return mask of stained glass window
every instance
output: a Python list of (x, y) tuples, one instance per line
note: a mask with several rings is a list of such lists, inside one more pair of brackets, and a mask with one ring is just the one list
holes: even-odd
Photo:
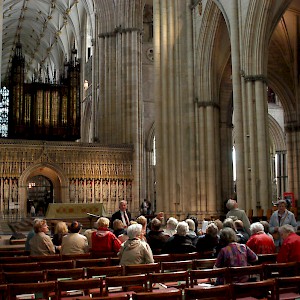
[(9, 90), (5, 87), (3, 87), (0, 91), (0, 97), (1, 95), (0, 102), (0, 137), (7, 137), (8, 135), (8, 119), (9, 101)]

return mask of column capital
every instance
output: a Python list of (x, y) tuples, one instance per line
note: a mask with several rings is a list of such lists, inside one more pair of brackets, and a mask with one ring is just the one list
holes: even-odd
[(266, 76), (263, 74), (250, 75), (246, 75), (242, 69), (241, 74), (241, 76), (245, 78), (243, 79), (247, 82), (248, 81), (261, 81), (265, 83), (267, 83), (268, 79), (267, 81), (267, 76)]
[(117, 26), (114, 31), (111, 32), (101, 33), (97, 36), (100, 38), (104, 38), (106, 37), (117, 36), (115, 35), (120, 34), (130, 32), (137, 32), (141, 34), (143, 33), (143, 29), (133, 27), (131, 28), (124, 28), (120, 25), (121, 26)]
[(195, 101), (195, 102), (199, 108), (202, 107), (213, 107), (219, 109), (220, 109), (219, 103), (218, 105), (216, 102), (210, 101), (199, 101), (199, 100), (196, 96)]

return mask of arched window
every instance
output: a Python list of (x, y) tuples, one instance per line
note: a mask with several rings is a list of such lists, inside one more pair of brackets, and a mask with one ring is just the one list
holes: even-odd
[(0, 103), (0, 137), (7, 137), (8, 135), (8, 119), (9, 101), (9, 90), (5, 87), (3, 87), (0, 91), (1, 98)]

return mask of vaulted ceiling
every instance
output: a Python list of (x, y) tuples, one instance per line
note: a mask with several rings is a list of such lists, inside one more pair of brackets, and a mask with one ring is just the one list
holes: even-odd
[[(26, 70), (26, 76), (27, 80), (31, 79), (33, 75), (41, 70), (45, 74), (48, 67), (51, 79), (56, 69), (58, 75), (65, 59), (69, 60), (72, 48), (77, 48), (80, 43), (80, 39), (86, 29), (86, 20), (91, 31), (93, 26), (94, 6), (93, 0), (3, 0), (3, 25), (2, 48), (2, 60), (1, 77), (3, 81), (7, 77), (12, 59), (18, 40), (22, 45), (23, 55), (25, 56)], [(78, 53), (79, 58), (81, 53)], [(76, 50), (80, 51), (80, 48)]]

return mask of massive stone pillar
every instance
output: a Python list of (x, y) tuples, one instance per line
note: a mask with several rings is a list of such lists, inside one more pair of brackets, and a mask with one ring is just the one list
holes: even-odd
[(245, 117), (247, 121), (245, 129), (245, 134), (247, 141), (246, 145), (247, 153), (249, 153), (248, 159), (245, 167), (245, 171), (248, 188), (246, 209), (264, 209), (264, 213), (270, 206), (272, 191), (270, 174), (271, 162), (269, 143), (268, 109), (267, 104), (267, 88), (265, 76), (261, 75), (253, 76), (247, 75), (249, 76), (245, 76), (246, 93), (245, 98), (247, 112)]
[[(132, 189), (133, 198), (132, 203), (129, 203), (129, 207), (132, 212), (137, 212), (141, 198), (141, 186), (143, 163), (143, 125), (142, 118), (143, 110), (141, 92), (141, 58), (143, 1), (134, 1), (123, 0), (119, 1), (109, 1), (101, 7), (101, 14), (98, 19), (98, 45), (97, 54), (99, 58), (97, 68), (99, 75), (99, 81), (97, 89), (98, 94), (96, 111), (97, 121), (95, 132), (95, 139), (101, 143), (108, 144), (132, 144), (134, 147), (133, 169), (134, 179)], [(105, 7), (108, 8), (106, 12)], [(118, 205), (116, 202), (116, 209)]]
[(197, 209), (196, 188), (196, 182), (195, 137), (195, 119), (192, 83), (193, 75), (193, 58), (191, 12), (188, 1), (174, 0), (153, 0), (154, 10), (154, 52), (155, 74), (156, 114), (155, 126), (157, 157), (157, 211), (164, 211), (167, 216), (174, 215), (182, 218), (191, 212), (195, 213)]
[[(2, 38), (3, 28), (3, 0), (0, 0), (0, 34), (1, 32), (0, 37), (0, 43), (2, 46), (2, 41), (3, 37)], [(0, 49), (0, 65), (2, 65), (2, 47)], [(2, 80), (1, 75), (0, 73), (0, 88), (2, 87), (1, 84)]]
[(238, 10), (238, 0), (232, 0), (231, 3), (231, 24), (230, 28), (231, 42), (232, 73), (233, 96), (234, 116), (235, 139), (236, 157), (236, 186), (239, 206), (242, 208), (245, 208), (246, 199), (246, 195), (245, 168), (245, 155), (244, 132), (244, 110), (242, 98), (242, 94), (240, 72), (241, 68), (240, 41), (240, 34), (239, 30), (240, 28)]

